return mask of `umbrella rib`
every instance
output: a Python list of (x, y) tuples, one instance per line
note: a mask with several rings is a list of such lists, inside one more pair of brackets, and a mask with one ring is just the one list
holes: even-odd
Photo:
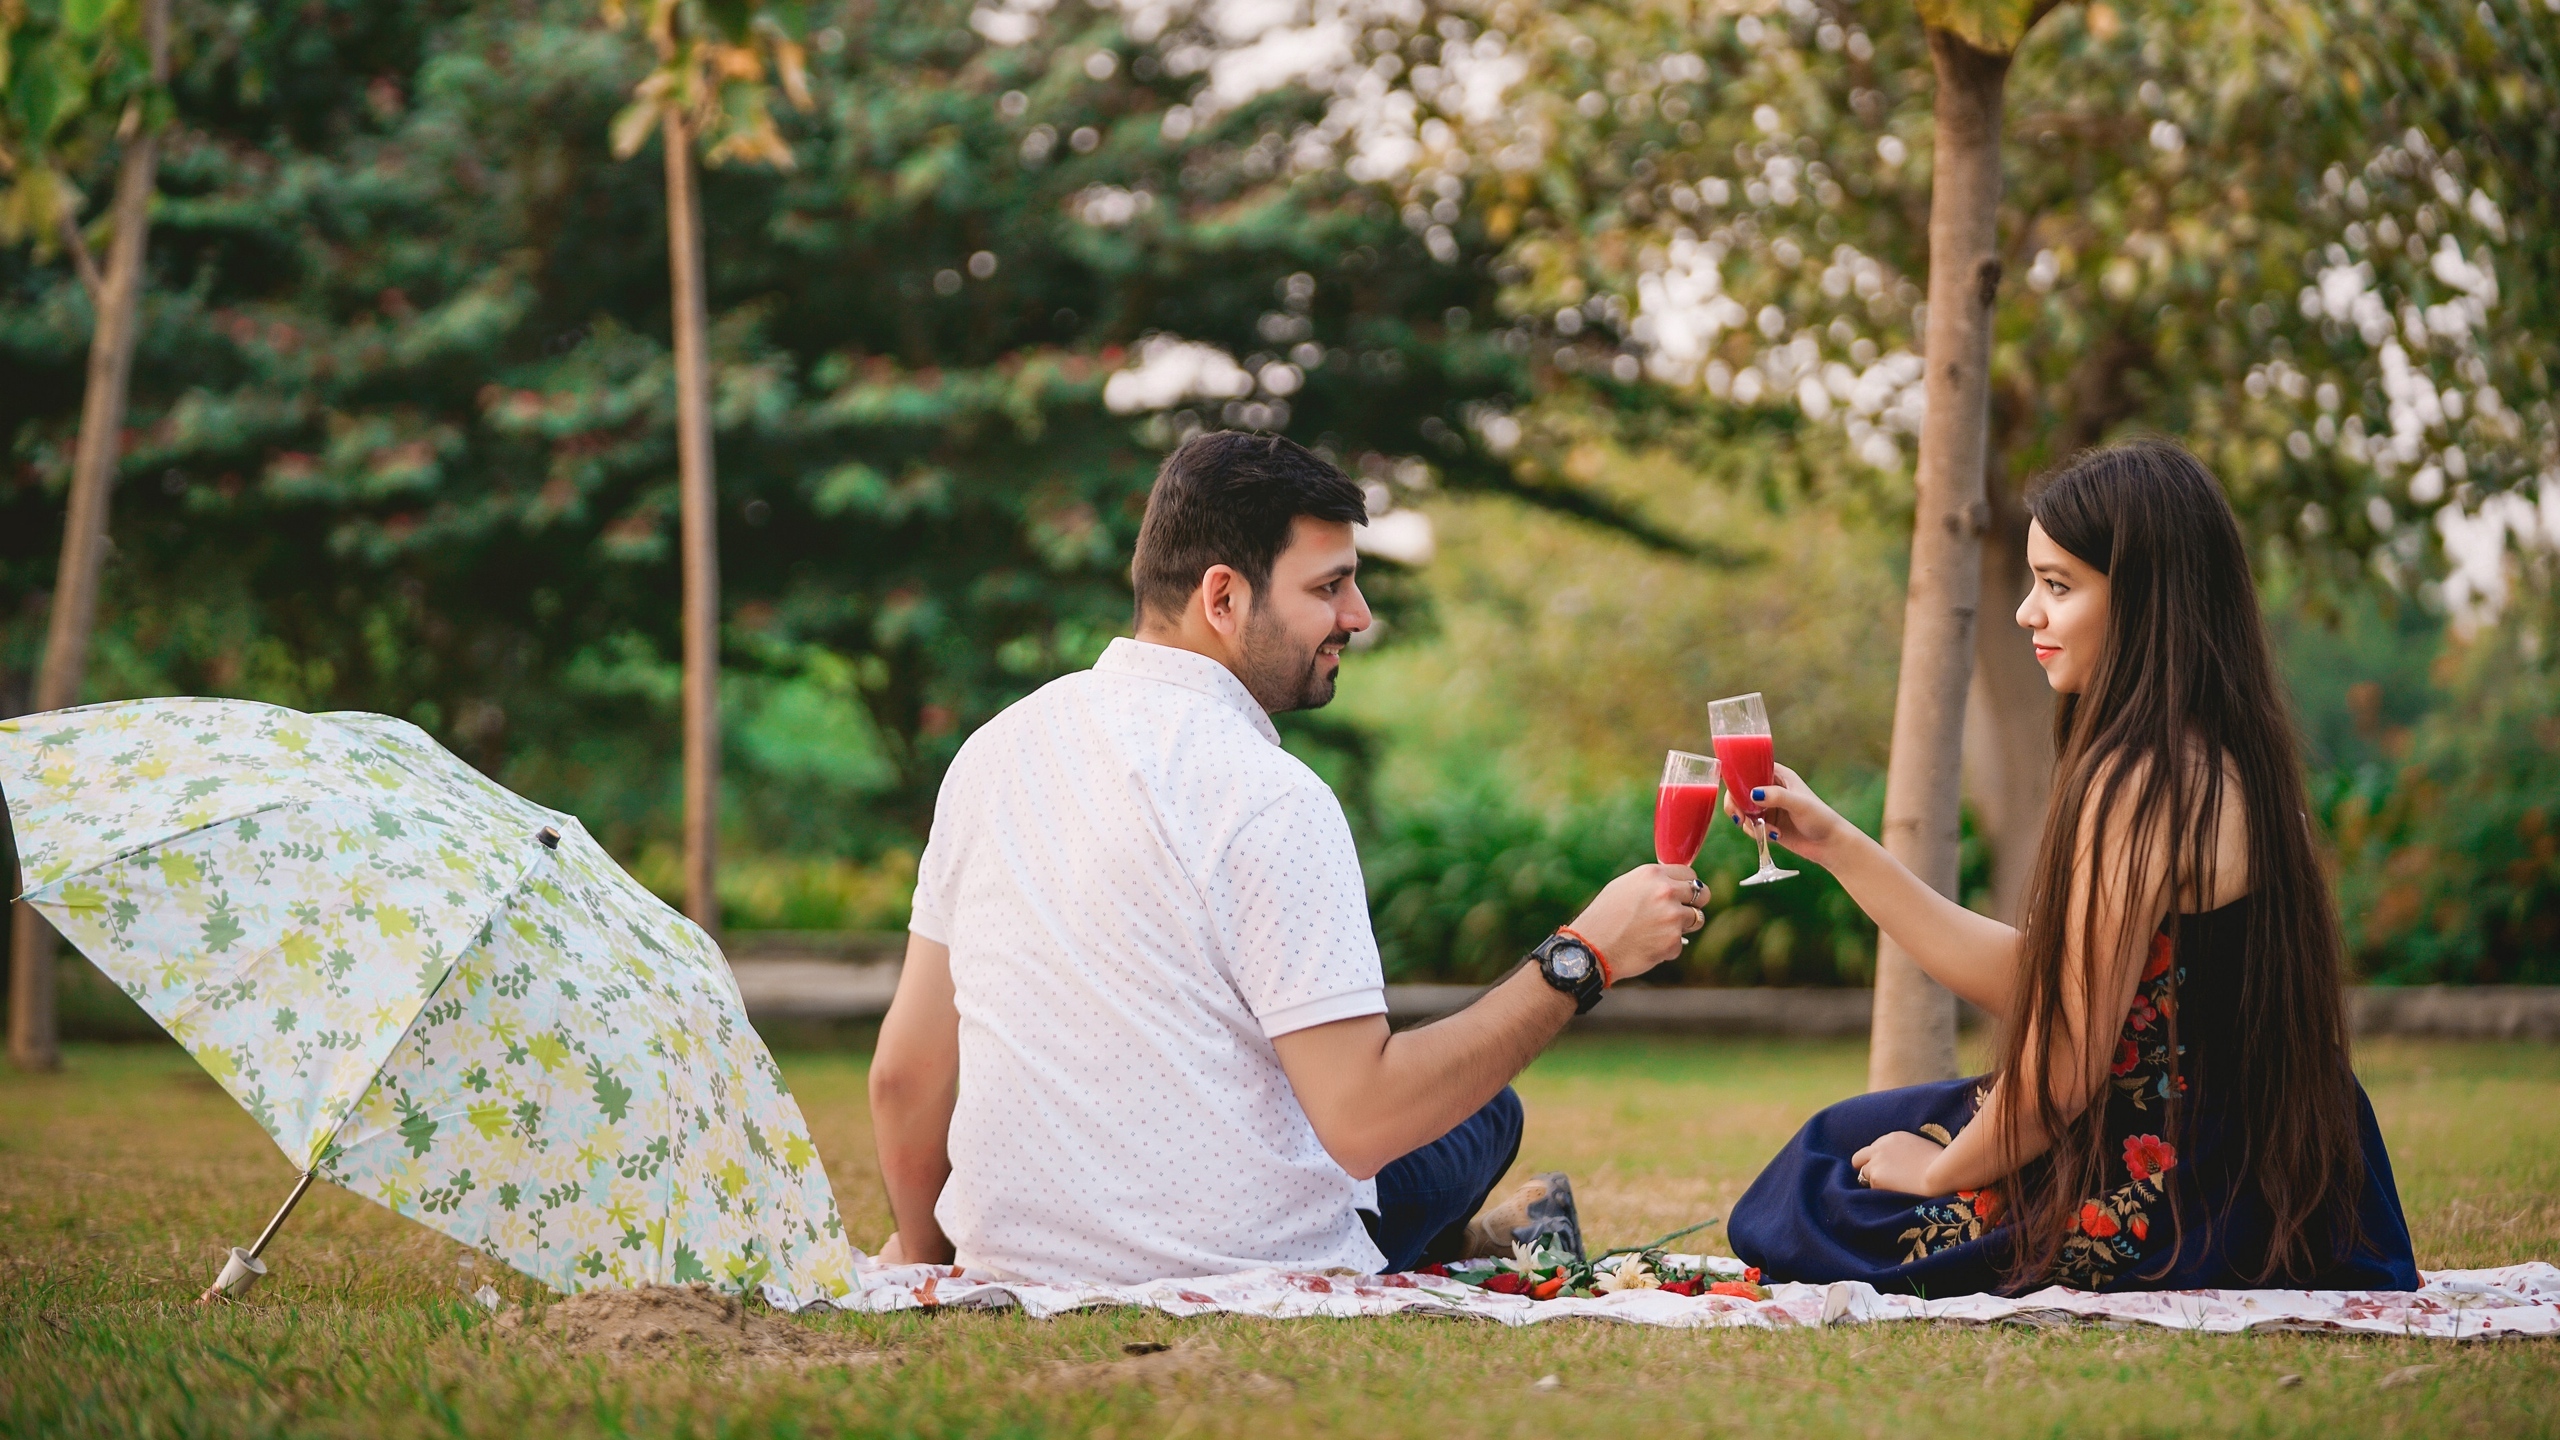
[(114, 853), (85, 868), (58, 876), (21, 894), (18, 898), (28, 903), (37, 903), (38, 893), (96, 873), (142, 852), (174, 844), (191, 836), (290, 806), (314, 803), (311, 797), (298, 797), (277, 800), (210, 821), (203, 824), (146, 840)]
[[(356, 1100), (361, 1101), (379, 1079), (382, 1068), (412, 1033), (420, 1015), (426, 1013), (469, 951), (471, 943), (467, 941), (434, 990), (427, 993), (399, 1032), (384, 1049)], [(495, 916), (514, 901), (517, 895), (528, 886), (536, 867), (547, 862), (556, 867), (558, 852), (536, 845), (537, 854), (479, 917), (479, 923), (467, 932), (475, 937), (492, 925)], [(352, 1106), (327, 1133), (316, 1138), (304, 1160), (307, 1166), (317, 1169), (321, 1157), (354, 1117), (356, 1106)]]

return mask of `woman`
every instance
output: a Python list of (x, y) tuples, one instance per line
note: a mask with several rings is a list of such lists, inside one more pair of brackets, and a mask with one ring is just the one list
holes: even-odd
[(2311, 835), (2303, 786), (2237, 523), (2214, 477), (2177, 445), (2145, 440), (2083, 456), (2029, 497), (2032, 590), (2016, 612), (2059, 699), (2056, 780), (2020, 929), (1971, 913), (1937, 894), (1784, 769), (1759, 798), (1772, 838), (1832, 871), (1862, 908), (1934, 979), (2001, 1020), (2002, 1056), (1994, 1075), (1867, 1094), (1818, 1114), (1747, 1191), (1728, 1223), (1735, 1254), (1777, 1280), (1858, 1280), (1931, 1297), (2061, 1283), (2086, 1290), (2265, 1286), (2406, 1290), (2420, 1284), (2384, 1146), (2349, 1062), (2337, 920)]

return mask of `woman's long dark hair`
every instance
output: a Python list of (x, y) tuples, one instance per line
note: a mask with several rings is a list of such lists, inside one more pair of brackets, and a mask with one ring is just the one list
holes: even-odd
[[(2214, 1092), (2231, 1169), (2262, 1198), (2272, 1224), (2256, 1278), (2312, 1276), (2356, 1241), (2354, 1207), (2363, 1169), (2341, 976), (2342, 938), (2328, 882), (2316, 855), (2290, 713), (2277, 683), (2240, 528), (2218, 482), (2194, 456), (2168, 440), (2145, 439), (2080, 455), (2027, 496), (2027, 510), (2054, 543), (2110, 579), (2106, 645), (2081, 693), (2060, 698), (2055, 782), (2025, 903), (2018, 1011), (2004, 1036), (2001, 1075), (2045, 1074), (2042, 1056), (2028, 1064), (2027, 1044), (2060, 1035), (2084, 1045), (2065, 1004), (2074, 991), (2088, 1023), (2110, 1038), (2123, 1017), (2104, 1013), (2095, 989), (2097, 958), (2143, 942), (2144, 916), (2127, 915), (2125, 934), (2097, 935), (2097, 906), (2082, 901), (2077, 965), (2066, 962), (2075, 882), (2094, 888), (2101, 877), (2075, 874), (2085, 820), (2096, 829), (2095, 857), (2135, 835), (2165, 834), (2175, 913), (2214, 895), (2216, 838), (2226, 803), (2238, 803), (2246, 822), (2250, 893), (2232, 1046), (2192, 1081)], [(2109, 1189), (2105, 1090), (2076, 1118), (2063, 1117), (2047, 1085), (2012, 1084), (2009, 1113), (2018, 1126), (2033, 1112), (2055, 1141), (2044, 1158), (2003, 1182), (2015, 1236), (2010, 1282), (2027, 1285), (2050, 1273), (2082, 1202)], [(2173, 1004), (2168, 1010), (2172, 1094), (2181, 1089)], [(2183, 1133), (2193, 1119), (2172, 1099), (2172, 1129)], [(2177, 1207), (2178, 1246), (2188, 1243), (2183, 1205)]]

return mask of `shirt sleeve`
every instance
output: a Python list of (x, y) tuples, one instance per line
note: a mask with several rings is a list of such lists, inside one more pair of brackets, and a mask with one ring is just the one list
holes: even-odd
[(1333, 794), (1311, 779), (1258, 811), (1233, 836), (1205, 887), (1216, 937), (1233, 983), (1269, 1038), (1357, 1015), (1386, 1014), (1382, 970), (1369, 919), (1365, 890), (1351, 833)]
[(950, 943), (949, 908), (964, 843), (959, 831), (963, 828), (960, 804), (955, 803), (955, 791), (960, 783), (961, 767), (956, 759), (939, 792), (926, 847), (918, 865), (917, 878), (911, 901), (910, 933), (946, 946)]

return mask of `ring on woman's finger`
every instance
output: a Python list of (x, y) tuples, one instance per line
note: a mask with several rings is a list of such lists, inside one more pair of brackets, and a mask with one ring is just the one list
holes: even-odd
[(1706, 918), (1702, 909), (1695, 907), (1682, 907), (1688, 910), (1692, 918), (1689, 922), (1684, 922), (1681, 932), (1685, 934), (1692, 933), (1703, 927)]
[(1857, 1173), (1857, 1179), (1862, 1186), (1872, 1188), (1872, 1181), (1867, 1168), (1861, 1168)]

